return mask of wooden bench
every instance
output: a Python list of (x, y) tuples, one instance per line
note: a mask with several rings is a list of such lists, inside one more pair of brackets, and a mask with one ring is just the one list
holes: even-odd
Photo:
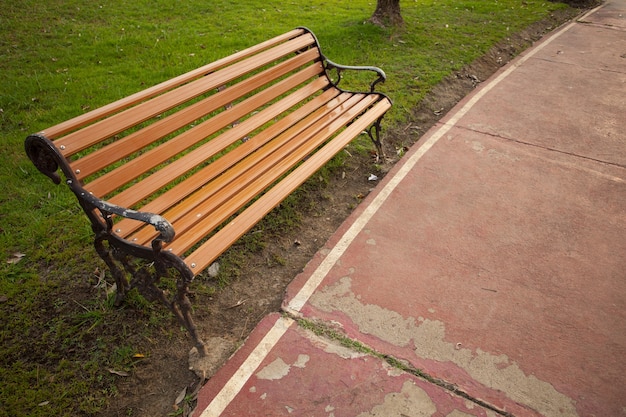
[[(60, 183), (59, 167), (91, 223), (95, 236), (95, 247), (115, 278), (118, 304), (129, 289), (135, 287), (148, 299), (163, 301), (188, 330), (201, 354), (206, 352), (192, 319), (188, 285), (238, 239), (357, 136), (366, 130), (382, 156), (379, 136), (381, 119), (392, 103), (385, 95), (374, 92), (375, 85), (386, 78), (379, 68), (341, 66), (325, 58), (314, 35), (307, 28), (298, 28), (289, 32), (115, 102), (29, 136), (25, 143), (26, 152), (36, 167), (56, 183)], [(369, 92), (348, 92), (338, 87), (346, 70), (373, 71)], [(172, 270), (177, 272), (176, 288), (164, 289), (161, 280)]]

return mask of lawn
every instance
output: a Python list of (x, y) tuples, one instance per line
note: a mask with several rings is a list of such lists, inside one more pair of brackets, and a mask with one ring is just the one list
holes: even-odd
[[(298, 26), (307, 26), (317, 34), (325, 54), (335, 62), (351, 65), (374, 65), (385, 69), (389, 81), (379, 88), (394, 100), (394, 107), (385, 121), (388, 128), (409, 122), (412, 110), (436, 83), (488, 51), (495, 43), (566, 5), (547, 1), (525, 0), (403, 0), (401, 4), (406, 26), (402, 29), (379, 28), (366, 22), (376, 6), (374, 0), (328, 1), (209, 1), (119, 0), (89, 1), (67, 0), (15, 0), (4, 3), (0, 11), (0, 128), (3, 151), (0, 156), (0, 312), (2, 319), (0, 330), (0, 416), (95, 415), (116, 395), (116, 379), (109, 369), (130, 369), (138, 356), (132, 341), (126, 338), (123, 323), (113, 332), (101, 330), (102, 323), (121, 319), (106, 294), (87, 302), (71, 298), (75, 285), (94, 286), (104, 266), (95, 256), (88, 222), (66, 187), (56, 187), (35, 169), (25, 155), (22, 144), (27, 135), (177, 75)], [(147, 320), (146, 334), (168, 332), (160, 321), (163, 315), (139, 298), (132, 300), (138, 312), (136, 320)]]

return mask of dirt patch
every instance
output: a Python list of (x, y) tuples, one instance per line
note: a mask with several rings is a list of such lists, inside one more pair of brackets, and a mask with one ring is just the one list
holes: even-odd
[(567, 4), (572, 7), (579, 8), (591, 8), (600, 5), (602, 2), (602, 0), (551, 0), (549, 1), (556, 2), (561, 2)]
[[(556, 12), (549, 18), (509, 37), (473, 63), (449, 77), (436, 86), (412, 113), (411, 121), (402, 126), (385, 130), (385, 151), (389, 159), (381, 166), (375, 166), (368, 156), (346, 155), (344, 165), (332, 171), (329, 177), (319, 180), (314, 178), (305, 185), (306, 191), (299, 193), (296, 200), (298, 224), (283, 230), (272, 230), (272, 219), (251, 233), (263, 234), (258, 250), (242, 252), (243, 243), (236, 245), (231, 251), (242, 253), (238, 266), (225, 268), (219, 273), (229, 275), (228, 284), (211, 295), (198, 292), (193, 301), (196, 309), (195, 316), (200, 333), (205, 340), (218, 337), (231, 342), (233, 347), (240, 345), (260, 320), (269, 313), (279, 311), (286, 286), (314, 255), (376, 183), (367, 180), (372, 172), (381, 177), (397, 162), (403, 149), (410, 147), (451, 108), (478, 85), (543, 35), (576, 16), (580, 10), (570, 9)], [(132, 344), (149, 355), (135, 364), (129, 376), (120, 376), (116, 393), (101, 416), (150, 416), (187, 415), (193, 407), (193, 401), (183, 401), (176, 407), (175, 402), (185, 388), (187, 397), (192, 399), (195, 392), (204, 382), (188, 369), (188, 353), (192, 343), (171, 319), (172, 323), (165, 323), (163, 327), (177, 329), (165, 337), (133, 339)], [(216, 286), (215, 279), (201, 278), (194, 286)], [(128, 308), (128, 326), (142, 326), (139, 320), (132, 321), (133, 310)], [(576, 7), (596, 5), (597, 1), (570, 1)], [(131, 334), (141, 334), (131, 328), (126, 330)]]

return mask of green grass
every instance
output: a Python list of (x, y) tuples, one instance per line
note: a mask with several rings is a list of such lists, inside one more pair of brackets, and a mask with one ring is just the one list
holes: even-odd
[[(335, 62), (352, 65), (374, 65), (385, 69), (389, 81), (379, 88), (391, 96), (395, 104), (386, 121), (387, 125), (403, 123), (430, 88), (447, 75), (482, 55), (495, 43), (564, 5), (536, 0), (402, 0), (405, 28), (401, 30), (383, 29), (364, 23), (375, 9), (373, 0), (309, 1), (202, 1), (126, 0), (93, 2), (72, 0), (14, 0), (3, 4), (0, 13), (0, 128), (3, 151), (0, 156), (0, 312), (2, 319), (0, 330), (0, 417), (27, 415), (94, 415), (115, 395), (115, 379), (106, 369), (132, 369), (132, 341), (122, 325), (113, 332), (103, 332), (103, 323), (126, 318), (150, 322), (145, 332), (162, 331), (149, 306), (139, 306), (144, 315), (112, 308), (108, 299), (92, 288), (95, 270), (104, 266), (96, 259), (89, 224), (66, 187), (56, 187), (35, 169), (23, 152), (23, 140), (27, 135), (301, 25), (311, 28), (318, 36), (325, 54)], [(72, 298), (75, 287), (94, 294), (93, 301), (77, 305)], [(18, 253), (24, 255), (18, 263), (6, 263)]]

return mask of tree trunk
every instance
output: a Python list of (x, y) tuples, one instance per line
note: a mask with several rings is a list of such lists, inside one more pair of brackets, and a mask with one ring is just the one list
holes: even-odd
[(404, 24), (404, 21), (401, 15), (400, 8), (400, 0), (377, 0), (377, 6), (375, 11), (370, 20), (370, 22), (376, 25), (384, 27), (391, 26), (400, 26)]

